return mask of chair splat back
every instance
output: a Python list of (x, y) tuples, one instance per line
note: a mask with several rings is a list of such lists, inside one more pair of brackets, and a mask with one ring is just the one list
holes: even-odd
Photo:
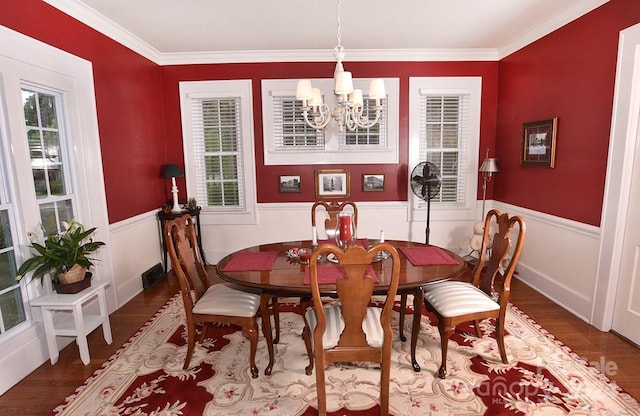
[(320, 207), (324, 208), (327, 217), (324, 222), (324, 228), (327, 238), (332, 239), (334, 238), (335, 231), (337, 224), (337, 220), (338, 214), (344, 210), (351, 209), (353, 210), (354, 221), (356, 228), (358, 223), (358, 211), (355, 203), (351, 201), (345, 201), (341, 202), (335, 201), (328, 202), (322, 201), (318, 201), (313, 204), (311, 211), (311, 218), (312, 226), (317, 226), (317, 218), (316, 218), (321, 211)]
[(167, 240), (167, 248), (171, 258), (173, 254), (178, 261), (179, 267), (174, 266), (174, 270), (179, 280), (183, 293), (191, 293), (191, 303), (194, 304), (202, 295), (208, 287), (208, 280), (207, 273), (203, 266), (197, 244), (194, 223), (192, 217), (187, 215), (179, 218), (175, 221), (167, 223), (167, 233), (171, 235)]
[[(187, 335), (187, 349), (183, 369), (188, 369), (195, 349), (196, 333), (200, 332), (200, 342), (203, 341), (210, 323), (227, 323), (240, 326), (243, 332), (249, 341), (249, 369), (253, 378), (258, 377), (258, 369), (255, 363), (258, 338), (258, 328), (256, 319), (261, 302), (260, 295), (236, 289), (228, 284), (210, 284), (207, 272), (201, 258), (196, 236), (193, 219), (188, 213), (165, 223), (165, 239), (174, 272), (179, 281), (185, 312)], [(269, 351), (270, 364), (273, 362), (273, 353)], [(270, 373), (270, 369), (264, 371)]]
[[(381, 370), (380, 393), (380, 406), (382, 415), (388, 415), (389, 399), (390, 370), (392, 335), (391, 318), (392, 310), (399, 283), (400, 262), (398, 253), (394, 247), (387, 243), (381, 243), (367, 250), (361, 246), (350, 246), (344, 251), (332, 244), (321, 244), (313, 253), (309, 264), (311, 289), (314, 304), (313, 309), (306, 312), (305, 327), (303, 334), (310, 360), (306, 373), (311, 374), (315, 357), (318, 398), (318, 415), (326, 415), (325, 366), (331, 363), (340, 362), (373, 361), (380, 364)], [(336, 279), (335, 285), (338, 297), (338, 304), (324, 304), (321, 295), (318, 277), (319, 270), (318, 258), (329, 254), (334, 254), (344, 273)], [(370, 305), (375, 285), (373, 273), (378, 273), (380, 279), (388, 279), (389, 289), (382, 308)], [(380, 251), (387, 251), (391, 256), (391, 270), (372, 266), (373, 260)]]
[[(472, 277), (473, 284), (490, 296), (495, 290), (499, 295), (499, 303), (507, 303), (510, 293), (510, 283), (523, 248), (524, 238), (519, 238), (521, 233), (524, 237), (525, 229), (525, 224), (520, 216), (510, 216), (507, 212), (501, 213), (495, 209), (488, 212), (485, 219), (482, 247), (480, 252), (481, 256), (474, 269)], [(513, 238), (512, 233), (517, 224), (518, 228), (515, 248), (513, 246)], [(493, 238), (489, 238), (494, 223), (497, 228)], [(497, 282), (501, 285), (499, 291), (494, 287)], [(491, 249), (487, 248), (491, 243)]]

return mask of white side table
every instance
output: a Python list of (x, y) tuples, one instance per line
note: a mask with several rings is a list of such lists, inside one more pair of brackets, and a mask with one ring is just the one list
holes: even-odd
[[(76, 294), (60, 294), (54, 293), (48, 294), (31, 301), (32, 306), (41, 307), (43, 319), (43, 323), (47, 341), (51, 364), (55, 364), (58, 360), (59, 356), (56, 340), (56, 336), (74, 336), (79, 349), (82, 362), (86, 365), (90, 363), (90, 358), (86, 336), (102, 324), (104, 338), (108, 345), (112, 343), (112, 336), (106, 300), (105, 288), (110, 283), (103, 281), (94, 281), (90, 287)], [(97, 297), (99, 304), (100, 315), (83, 315), (83, 305)], [(54, 311), (71, 311), (74, 320), (68, 319), (54, 327), (53, 315)]]

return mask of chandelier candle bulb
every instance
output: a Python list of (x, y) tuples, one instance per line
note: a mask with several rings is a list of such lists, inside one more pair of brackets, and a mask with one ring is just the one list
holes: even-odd
[(380, 233), (379, 243), (383, 243), (385, 242), (384, 231), (385, 230), (381, 230)]
[(363, 101), (363, 95), (362, 90), (358, 89), (355, 89), (350, 95), (349, 99), (354, 105), (363, 106), (364, 102)]
[(369, 98), (373, 99), (378, 100), (382, 99), (386, 97), (386, 92), (384, 82), (382, 79), (374, 79), (370, 81), (369, 94)]

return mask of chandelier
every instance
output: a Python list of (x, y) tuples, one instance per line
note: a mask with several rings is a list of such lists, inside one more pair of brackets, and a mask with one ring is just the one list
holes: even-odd
[(345, 71), (342, 62), (346, 53), (341, 43), (341, 33), (340, 0), (338, 0), (337, 15), (337, 44), (334, 49), (334, 54), (336, 61), (336, 65), (334, 73), (334, 90), (337, 100), (337, 107), (332, 110), (324, 103), (320, 89), (312, 87), (310, 80), (299, 80), (296, 89), (296, 99), (301, 100), (304, 119), (309, 126), (315, 129), (321, 130), (326, 128), (332, 118), (337, 122), (339, 131), (343, 132), (347, 129), (353, 131), (358, 128), (369, 129), (379, 122), (382, 108), (381, 99), (386, 97), (385, 85), (382, 79), (375, 79), (370, 82), (368, 98), (375, 100), (375, 117), (371, 121), (365, 113), (362, 89), (354, 89), (351, 71)]

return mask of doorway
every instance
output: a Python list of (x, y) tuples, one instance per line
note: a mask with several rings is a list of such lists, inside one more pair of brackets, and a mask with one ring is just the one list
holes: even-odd
[(640, 179), (640, 153), (635, 150), (640, 144), (640, 23), (621, 32), (620, 38), (608, 163), (602, 214), (599, 259), (592, 312), (590, 322), (603, 331), (613, 330), (635, 343), (640, 345), (640, 221), (637, 214), (640, 204), (640, 187), (637, 183)]

